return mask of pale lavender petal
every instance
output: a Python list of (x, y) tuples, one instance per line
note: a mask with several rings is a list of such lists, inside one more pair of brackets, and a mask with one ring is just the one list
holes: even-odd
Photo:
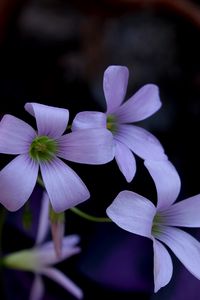
[(0, 173), (0, 202), (10, 211), (15, 211), (21, 208), (23, 205), (29, 198), (31, 194), (36, 183), (38, 172), (38, 164), (31, 159), (27, 154), (23, 154), (18, 156), (9, 163)]
[(79, 112), (75, 117), (72, 123), (72, 131), (74, 131), (83, 129), (102, 128), (106, 128), (106, 114), (102, 113), (103, 112), (89, 111), (82, 111), (84, 112)]
[(189, 234), (177, 228), (162, 226), (161, 231), (156, 238), (157, 238), (168, 246), (174, 253), (182, 263), (196, 278), (200, 279), (200, 243), (194, 238)]
[(33, 139), (35, 138), (36, 134), (32, 127), (23, 121), (11, 115), (5, 115), (2, 119), (0, 123), (0, 153), (11, 154), (23, 154), (28, 152), (29, 150), (30, 145)]
[(47, 193), (45, 192), (43, 192), (43, 195), (41, 203), (40, 213), (38, 227), (37, 235), (36, 240), (36, 244), (41, 244), (44, 240), (48, 232), (49, 227), (50, 229), (49, 218), (49, 198)]
[(119, 168), (122, 173), (125, 177), (127, 181), (127, 182), (131, 182), (135, 175), (136, 169), (136, 163), (135, 158), (133, 154), (126, 146), (119, 142), (116, 142), (115, 151), (115, 158)]
[(127, 231), (140, 235), (151, 238), (152, 222), (156, 212), (155, 206), (147, 199), (133, 192), (127, 191), (121, 191), (112, 203), (106, 210), (107, 214), (111, 220), (117, 224), (118, 226)]
[(103, 86), (104, 92), (107, 105), (107, 113), (109, 114), (113, 112), (114, 112), (114, 110), (120, 106), (125, 97), (127, 88), (129, 73), (127, 67), (121, 66), (110, 66), (104, 71)]
[[(80, 236), (75, 234), (70, 234), (72, 235), (68, 235), (64, 237), (62, 241), (63, 245), (63, 247), (70, 248), (72, 248), (76, 246), (80, 241)], [(44, 248), (48, 249), (53, 248), (53, 243), (52, 241), (48, 241), (48, 242), (43, 243), (45, 244), (40, 245), (40, 249)]]
[(44, 244), (36, 248), (35, 247), (36, 254), (40, 263), (41, 267), (55, 264), (60, 262), (72, 256), (73, 255), (80, 253), (81, 249), (77, 245), (80, 239), (79, 236), (75, 235), (71, 235), (64, 237), (62, 240), (62, 251), (60, 256), (58, 257), (55, 251), (54, 243), (51, 241)]
[(52, 237), (54, 244), (55, 251), (57, 256), (60, 257), (61, 257), (62, 253), (62, 242), (64, 235), (65, 225), (63, 221), (60, 222), (59, 219), (58, 221), (52, 222), (51, 223), (51, 229)]
[(144, 129), (136, 126), (134, 125), (119, 125), (117, 131), (115, 135), (115, 139), (126, 145), (129, 148), (136, 154), (140, 157), (144, 159), (151, 160), (162, 160), (167, 159), (162, 146), (156, 137)]
[(161, 101), (160, 101), (158, 88), (156, 85), (152, 84), (148, 84), (144, 86), (136, 93), (129, 99), (124, 103), (115, 111), (115, 115), (118, 119), (120, 123), (128, 123), (140, 121), (145, 119), (155, 113), (161, 106)]
[(189, 198), (174, 204), (164, 211), (163, 210), (162, 214), (164, 225), (176, 226), (193, 227), (200, 227), (200, 194), (197, 195)]
[(40, 275), (36, 274), (32, 285), (30, 295), (29, 300), (41, 300), (43, 299), (44, 291), (44, 285), (42, 279)]
[(58, 139), (59, 149), (57, 154), (58, 156), (67, 160), (76, 162), (80, 163), (91, 164), (102, 164), (106, 163), (110, 161), (114, 158), (114, 142), (112, 134), (106, 129), (86, 129), (83, 130), (72, 132), (68, 134), (64, 135)]
[(38, 134), (42, 136), (42, 135), (51, 137), (52, 138), (56, 138), (62, 135), (64, 132), (66, 130), (69, 118), (69, 111), (66, 109), (54, 107), (49, 106), (37, 103), (25, 103), (25, 108), (30, 114), (36, 118), (36, 121), (38, 130)]
[(178, 174), (175, 168), (171, 163), (171, 162), (167, 160), (163, 161), (145, 161), (145, 165), (153, 179), (156, 186), (158, 199), (157, 205), (157, 209), (160, 211), (169, 207), (176, 199), (180, 191), (181, 184), (179, 175)]
[(171, 279), (173, 271), (173, 267), (171, 258), (168, 252), (164, 246), (158, 241), (155, 239), (153, 239), (154, 257), (154, 291), (156, 292), (161, 288), (168, 284)]
[(40, 164), (43, 181), (50, 199), (53, 208), (57, 213), (65, 211), (65, 210), (75, 206), (84, 201), (88, 199), (90, 196), (89, 192), (87, 188), (80, 178), (72, 169), (59, 159), (55, 157), (54, 161), (46, 162)]
[(81, 289), (75, 284), (66, 276), (63, 273), (56, 269), (52, 268), (45, 268), (41, 270), (41, 272), (44, 276), (45, 275), (50, 278), (56, 282), (68, 291), (75, 297), (78, 299), (82, 299), (83, 297), (83, 293)]

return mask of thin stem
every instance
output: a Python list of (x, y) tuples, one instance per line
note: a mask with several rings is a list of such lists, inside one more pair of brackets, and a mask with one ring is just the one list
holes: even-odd
[(98, 222), (112, 222), (112, 220), (106, 217), (96, 217), (86, 213), (82, 211), (77, 208), (73, 207), (74, 208), (70, 208), (70, 210), (79, 216), (89, 221)]
[[(71, 211), (77, 215), (89, 221), (98, 222), (112, 222), (112, 220), (106, 217), (96, 217), (86, 213), (77, 208), (73, 207), (74, 208), (70, 208)], [(45, 188), (42, 178), (39, 176), (38, 175), (37, 182), (41, 187)]]

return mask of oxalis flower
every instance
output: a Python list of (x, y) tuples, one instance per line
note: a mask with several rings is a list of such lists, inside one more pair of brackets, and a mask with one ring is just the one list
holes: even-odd
[(15, 211), (22, 207), (28, 199), (32, 192), (37, 180), (39, 168), (40, 167), (42, 178), (53, 208), (57, 212), (61, 212), (82, 202), (89, 198), (90, 194), (85, 185), (76, 173), (60, 159), (58, 157), (74, 162), (90, 164), (103, 164), (113, 159), (113, 139), (111, 134), (108, 130), (102, 129), (91, 129), (62, 135), (67, 127), (69, 116), (68, 110), (59, 108), (52, 107), (36, 103), (27, 103), (24, 108), (36, 118), (37, 127), (37, 131), (23, 121), (11, 115), (5, 115), (0, 123), (0, 153), (11, 154), (19, 154), (16, 158), (9, 163), (0, 173), (0, 191), (1, 189), (0, 201), (8, 210)]
[(44, 293), (44, 286), (41, 275), (45, 275), (59, 284), (72, 294), (78, 299), (82, 299), (83, 295), (82, 290), (77, 286), (66, 276), (61, 272), (52, 266), (52, 265), (60, 262), (71, 256), (80, 252), (80, 249), (77, 245), (79, 241), (79, 236), (75, 235), (70, 235), (64, 238), (62, 242), (63, 249), (62, 253), (58, 259), (58, 257), (55, 252), (53, 242), (48, 242), (44, 243), (44, 240), (48, 232), (49, 226), (48, 214), (49, 212), (49, 202), (47, 193), (45, 191), (42, 201), (42, 206), (39, 221), (38, 229), (35, 246), (31, 249), (27, 249), (10, 254), (4, 257), (2, 261), (4, 266), (8, 268), (24, 271), (34, 272), (35, 276), (31, 290), (29, 300), (42, 300)]
[(180, 179), (178, 174), (173, 166), (169, 161), (159, 162), (145, 162), (148, 169), (155, 182), (158, 198), (156, 208), (151, 201), (131, 191), (122, 191), (107, 209), (108, 216), (120, 227), (130, 232), (152, 239), (154, 252), (154, 275), (155, 293), (170, 281), (173, 270), (172, 261), (168, 252), (163, 243), (169, 247), (188, 270), (196, 277), (200, 280), (200, 243), (189, 234), (180, 229), (175, 227), (200, 227), (200, 194), (189, 198), (174, 204), (180, 190)]
[(159, 141), (150, 133), (144, 129), (130, 123), (144, 120), (156, 112), (161, 107), (161, 103), (157, 86), (153, 84), (148, 84), (144, 86), (135, 94), (125, 102), (122, 104), (125, 97), (128, 82), (129, 72), (127, 68), (123, 66), (109, 66), (104, 73), (103, 86), (107, 107), (107, 111), (105, 113), (90, 111), (81, 112), (77, 114), (72, 124), (72, 130), (75, 131), (88, 128), (107, 128), (112, 132), (115, 143), (115, 158), (120, 170), (128, 182), (132, 181), (136, 171), (136, 163), (133, 153), (146, 160), (162, 160), (167, 158)]

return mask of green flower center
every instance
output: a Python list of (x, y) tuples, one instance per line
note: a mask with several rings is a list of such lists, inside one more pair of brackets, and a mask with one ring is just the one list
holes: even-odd
[(154, 217), (153, 221), (152, 230), (152, 234), (155, 238), (158, 234), (159, 236), (159, 234), (161, 231), (160, 225), (163, 223), (163, 217), (159, 214), (157, 213)]
[(111, 131), (113, 133), (115, 133), (117, 130), (117, 120), (115, 116), (113, 115), (108, 115), (107, 118), (107, 129)]
[(55, 155), (57, 151), (57, 142), (54, 140), (46, 136), (37, 136), (32, 142), (29, 151), (30, 156), (35, 160), (40, 161), (47, 161), (52, 159)]
[(3, 265), (7, 267), (8, 268), (19, 270), (30, 271), (37, 271), (37, 268), (38, 270), (40, 266), (40, 262), (38, 256), (37, 251), (33, 249), (26, 249), (28, 250), (24, 250), (12, 253), (8, 255), (3, 258)]

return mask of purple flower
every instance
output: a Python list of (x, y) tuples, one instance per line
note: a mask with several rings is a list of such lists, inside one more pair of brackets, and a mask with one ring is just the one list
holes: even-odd
[(28, 199), (32, 192), (37, 180), (39, 168), (41, 172), (42, 178), (53, 208), (57, 212), (61, 212), (80, 203), (88, 199), (90, 195), (88, 190), (77, 174), (58, 157), (74, 162), (92, 164), (103, 164), (113, 159), (113, 139), (111, 134), (108, 130), (102, 129), (91, 129), (62, 135), (67, 127), (69, 116), (68, 110), (35, 103), (27, 103), (24, 108), (36, 118), (38, 131), (36, 132), (33, 128), (23, 121), (11, 115), (5, 115), (0, 123), (0, 153), (19, 155), (8, 164), (0, 173), (0, 186), (1, 194), (0, 201), (9, 211), (15, 211), (22, 207)]
[(49, 242), (43, 243), (47, 232), (49, 228), (48, 211), (49, 213), (49, 203), (48, 196), (45, 191), (43, 198), (38, 231), (36, 241), (36, 245), (32, 249), (28, 249), (9, 254), (3, 258), (3, 263), (6, 267), (19, 270), (26, 271), (30, 271), (35, 273), (35, 277), (33, 283), (30, 294), (30, 300), (38, 300), (42, 299), (44, 292), (44, 285), (42, 280), (41, 275), (45, 275), (59, 284), (71, 293), (77, 298), (82, 300), (83, 294), (81, 289), (77, 286), (66, 276), (61, 272), (52, 266), (52, 265), (62, 261), (71, 256), (80, 252), (80, 248), (76, 245), (79, 241), (79, 237), (76, 235), (69, 235), (63, 239), (63, 250), (61, 255), (59, 259), (55, 252), (53, 242)]
[(161, 106), (157, 85), (152, 84), (148, 84), (144, 86), (134, 95), (122, 104), (125, 97), (128, 81), (129, 72), (127, 68), (123, 66), (109, 66), (104, 73), (103, 85), (105, 97), (107, 105), (107, 109), (106, 113), (87, 111), (78, 113), (73, 122), (72, 126), (72, 130), (75, 131), (88, 128), (107, 128), (112, 132), (115, 142), (115, 158), (120, 170), (123, 174), (128, 182), (132, 181), (136, 171), (136, 163), (133, 153), (146, 160), (162, 160), (167, 158), (159, 141), (154, 136), (144, 129), (130, 123), (143, 120), (155, 113)]
[(172, 164), (168, 161), (158, 162), (150, 161), (145, 163), (156, 185), (158, 200), (156, 208), (151, 201), (131, 191), (122, 191), (107, 209), (108, 216), (120, 227), (130, 232), (152, 239), (154, 251), (154, 273), (155, 293), (170, 281), (173, 271), (172, 260), (167, 250), (162, 243), (166, 244), (174, 253), (188, 270), (196, 277), (200, 280), (200, 243), (189, 234), (175, 227), (200, 227), (200, 194), (174, 204), (180, 190), (180, 179), (178, 174)]

